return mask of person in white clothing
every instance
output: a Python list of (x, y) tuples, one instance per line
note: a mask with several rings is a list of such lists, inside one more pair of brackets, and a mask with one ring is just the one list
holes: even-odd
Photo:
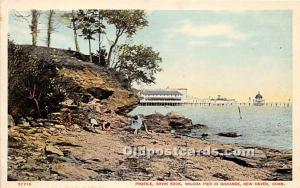
[(134, 134), (138, 134), (138, 132), (141, 128), (143, 126), (143, 124), (145, 128), (145, 130), (148, 134), (148, 130), (146, 125), (145, 125), (144, 125), (143, 120), (144, 121), (143, 115), (139, 114), (139, 115), (134, 116), (132, 120), (131, 121), (131, 128), (135, 130), (134, 133)]

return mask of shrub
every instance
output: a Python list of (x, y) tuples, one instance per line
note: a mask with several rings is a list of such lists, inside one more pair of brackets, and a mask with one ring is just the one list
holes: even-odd
[(11, 41), (8, 42), (8, 111), (16, 118), (23, 116), (46, 116), (49, 112), (57, 110), (59, 106), (59, 102), (65, 98), (65, 90), (61, 86), (60, 81), (61, 79), (56, 70), (55, 66), (52, 65), (50, 57), (40, 57), (34, 56), (24, 47), (16, 45)]

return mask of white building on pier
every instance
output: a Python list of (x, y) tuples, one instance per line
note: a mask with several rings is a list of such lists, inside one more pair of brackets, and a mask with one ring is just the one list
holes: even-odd
[(140, 92), (140, 104), (143, 105), (180, 105), (186, 102), (187, 98), (187, 89), (185, 88), (172, 89), (166, 88), (168, 89), (150, 89), (144, 90)]

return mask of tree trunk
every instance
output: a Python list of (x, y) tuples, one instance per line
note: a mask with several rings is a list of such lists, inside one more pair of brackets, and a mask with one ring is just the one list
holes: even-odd
[(124, 30), (120, 31), (120, 29), (116, 34), (116, 38), (112, 45), (110, 47), (108, 55), (107, 63), (109, 66), (110, 68), (111, 64), (111, 58), (113, 50), (117, 43), (121, 35), (123, 34)]
[(39, 12), (36, 10), (31, 10), (31, 14), (32, 18), (30, 27), (31, 31), (32, 39), (32, 45), (35, 46), (37, 45), (38, 28), (38, 22)]
[(33, 98), (34, 101), (38, 112), (39, 116), (41, 116), (41, 114), (38, 100), (35, 98)]
[(50, 47), (51, 41), (51, 35), (54, 30), (53, 25), (53, 18), (54, 12), (55, 11), (51, 10), (49, 12), (48, 18), (47, 33), (47, 38), (46, 43), (47, 47)]
[(92, 64), (92, 59), (91, 46), (91, 39), (88, 39), (89, 43), (89, 51), (90, 61)]
[(98, 10), (98, 14), (99, 24), (99, 30), (98, 31), (99, 37), (98, 41), (99, 45), (99, 55), (98, 53), (99, 57), (99, 65), (101, 65), (101, 37), (100, 39), (101, 35), (101, 19), (100, 10)]
[(110, 67), (111, 64), (111, 60), (112, 52), (118, 41), (119, 37), (117, 36), (115, 41), (111, 46), (109, 50), (107, 62)]
[(80, 52), (80, 50), (77, 37), (77, 29), (75, 21), (75, 14), (73, 9), (72, 11), (72, 22), (73, 30), (73, 34), (75, 45), (76, 51), (79, 52)]

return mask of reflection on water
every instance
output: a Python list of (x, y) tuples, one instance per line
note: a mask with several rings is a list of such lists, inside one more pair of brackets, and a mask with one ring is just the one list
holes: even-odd
[[(201, 106), (197, 105), (195, 106), (172, 106), (168, 107), (158, 106), (140, 106), (133, 110), (130, 114), (137, 114), (139, 113), (147, 115), (157, 112), (165, 114), (171, 111), (177, 112), (193, 120), (193, 123), (199, 123), (207, 125), (210, 129), (206, 130), (192, 130), (191, 136), (200, 137), (203, 132), (210, 134), (209, 139), (223, 142), (255, 145), (265, 147), (282, 150), (292, 149), (292, 107), (275, 107), (241, 106), (241, 111), (242, 119), (239, 118), (238, 106)], [(227, 131), (233, 131), (243, 135), (241, 137), (233, 138), (221, 137), (215, 134), (220, 132), (224, 132)]]

